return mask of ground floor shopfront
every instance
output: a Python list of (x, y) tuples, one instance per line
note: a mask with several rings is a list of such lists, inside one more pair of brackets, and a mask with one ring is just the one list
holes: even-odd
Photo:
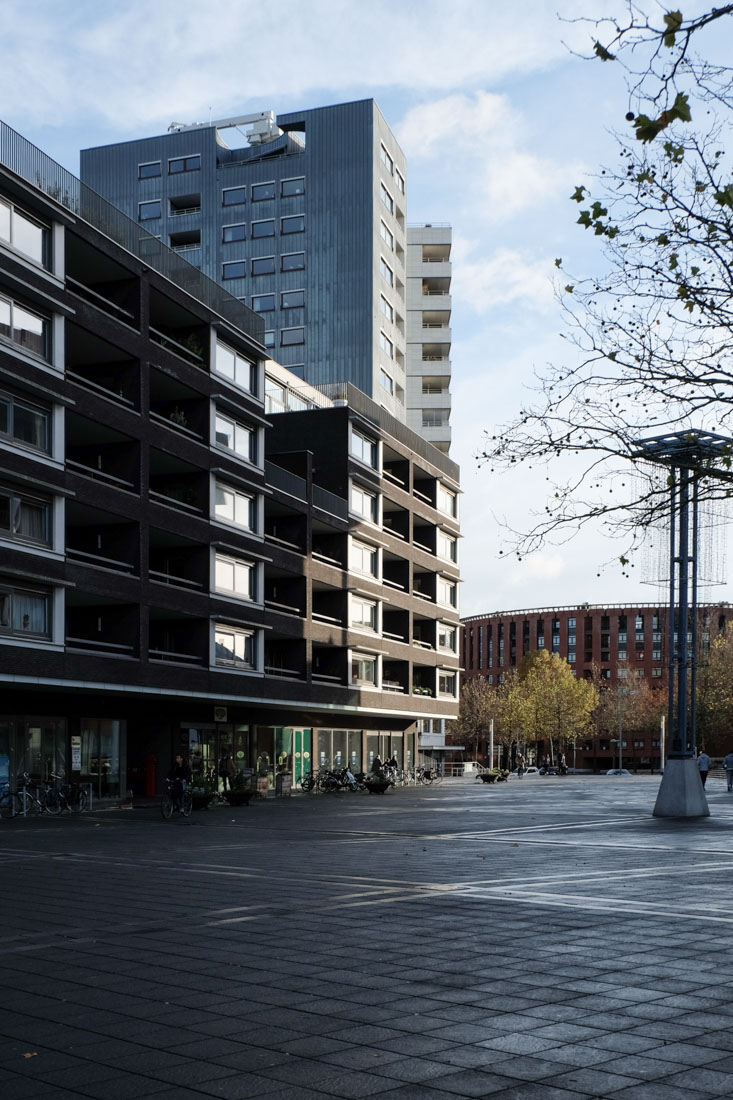
[(69, 696), (37, 696), (33, 710), (16, 705), (31, 700), (18, 697), (12, 713), (0, 714), (0, 781), (17, 782), (27, 772), (33, 780), (48, 780), (55, 775), (90, 785), (94, 800), (126, 797), (129, 790), (134, 797), (155, 797), (163, 791), (165, 778), (177, 754), (189, 760), (195, 785), (216, 792), (245, 781), (265, 790), (275, 789), (286, 777), (294, 785), (310, 770), (350, 766), (353, 771), (369, 770), (378, 754), (384, 761), (394, 755), (403, 767), (414, 765), (417, 739), (413, 724), (406, 730), (339, 728), (238, 720), (237, 708), (205, 705), (183, 701), (156, 702), (156, 713), (151, 714), (149, 701), (107, 700), (94, 696)]

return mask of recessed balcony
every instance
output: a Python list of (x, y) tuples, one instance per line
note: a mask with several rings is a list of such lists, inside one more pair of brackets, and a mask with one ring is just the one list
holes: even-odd
[(66, 528), (65, 541), (67, 558), (85, 565), (133, 575), (139, 573), (139, 525), (100, 509), (82, 504), (71, 498), (66, 504), (65, 515)]

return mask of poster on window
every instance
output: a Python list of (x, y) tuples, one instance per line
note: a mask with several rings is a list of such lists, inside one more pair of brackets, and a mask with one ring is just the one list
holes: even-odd
[(72, 735), (70, 740), (71, 742), (71, 772), (81, 772), (81, 736), (77, 735)]

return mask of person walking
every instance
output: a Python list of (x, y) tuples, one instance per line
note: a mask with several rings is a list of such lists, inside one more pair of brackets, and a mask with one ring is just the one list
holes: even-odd
[(700, 776), (703, 788), (705, 787), (707, 777), (710, 769), (711, 759), (704, 749), (699, 754), (697, 758), (697, 762), (700, 773)]
[(729, 792), (733, 790), (733, 749), (728, 753), (723, 760), (723, 767), (726, 773), (727, 789)]
[(517, 756), (517, 774), (518, 778), (522, 778), (524, 773), (525, 767), (525, 760), (523, 754), (519, 753)]

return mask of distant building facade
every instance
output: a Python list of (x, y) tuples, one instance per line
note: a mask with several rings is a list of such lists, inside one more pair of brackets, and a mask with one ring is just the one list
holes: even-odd
[[(526, 654), (543, 650), (567, 660), (577, 677), (596, 678), (602, 683), (627, 685), (629, 692), (640, 679), (666, 692), (669, 645), (669, 608), (659, 604), (639, 604), (625, 607), (583, 604), (575, 607), (549, 607), (474, 615), (461, 620), (461, 661), (465, 677), (483, 677), (491, 685), (502, 685), (510, 670), (518, 666)], [(622, 748), (627, 767), (649, 768), (659, 766), (660, 743), (657, 735), (628, 736)], [(702, 654), (733, 617), (733, 606), (709, 604), (699, 607), (698, 641)], [(592, 738), (576, 744), (577, 767), (589, 767), (596, 770), (613, 766), (618, 757), (617, 747), (607, 739)], [(693, 644), (690, 632), (687, 644)]]

